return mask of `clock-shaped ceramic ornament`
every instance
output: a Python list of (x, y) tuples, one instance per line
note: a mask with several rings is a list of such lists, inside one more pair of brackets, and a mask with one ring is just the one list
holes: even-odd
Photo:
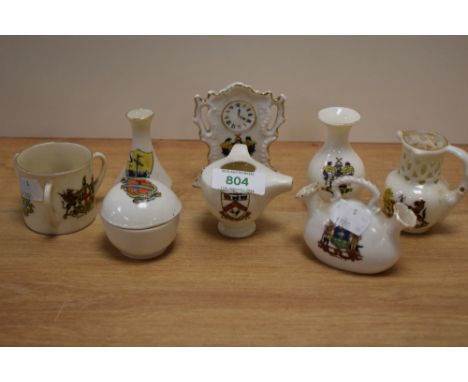
[(268, 147), (278, 136), (278, 128), (285, 122), (284, 111), (285, 95), (275, 97), (270, 91), (262, 92), (255, 90), (250, 86), (236, 82), (217, 92), (210, 91), (205, 99), (199, 96), (195, 96), (195, 102), (194, 123), (200, 128), (200, 139), (209, 145), (208, 162), (211, 163), (227, 156), (235, 144), (240, 143), (246, 145), (250, 154), (253, 158), (271, 168)]

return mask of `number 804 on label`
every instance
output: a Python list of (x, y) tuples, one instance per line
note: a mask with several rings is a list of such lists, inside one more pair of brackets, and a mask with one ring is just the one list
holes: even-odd
[(248, 172), (224, 169), (214, 169), (212, 175), (212, 187), (218, 190), (247, 193), (252, 193), (260, 195), (265, 195), (265, 174), (257, 171), (255, 172)]

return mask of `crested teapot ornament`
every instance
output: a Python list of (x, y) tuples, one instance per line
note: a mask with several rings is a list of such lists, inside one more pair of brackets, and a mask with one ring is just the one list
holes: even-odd
[(159, 161), (154, 150), (151, 137), (151, 123), (154, 116), (154, 111), (147, 109), (140, 108), (131, 110), (126, 115), (132, 129), (132, 141), (126, 165), (125, 165), (115, 183), (119, 183), (123, 178), (147, 178), (162, 182), (162, 183), (171, 189), (172, 183), (171, 179)]
[[(376, 206), (380, 196), (379, 190), (370, 182), (363, 178), (349, 177), (336, 179), (332, 186), (332, 192), (333, 196), (331, 200), (324, 200), (318, 195), (322, 186), (320, 182), (315, 182), (301, 189), (296, 197), (302, 198), (307, 206), (309, 215), (304, 232), (304, 237), (308, 246), (319, 260), (333, 267), (347, 271), (358, 273), (369, 274), (379, 273), (388, 269), (396, 263), (400, 256), (399, 242), (401, 229), (416, 225), (416, 217), (412, 211), (402, 203), (395, 203), (394, 208), (394, 215), (389, 218)], [(342, 199), (340, 186), (346, 183), (363, 186), (372, 192), (372, 197), (367, 205), (356, 199)]]
[[(271, 143), (277, 139), (279, 127), (285, 122), (284, 111), (284, 103), (286, 98), (283, 94), (276, 98), (270, 91), (262, 92), (255, 90), (251, 87), (240, 82), (236, 82), (217, 92), (210, 91), (205, 99), (198, 95), (195, 96), (195, 108), (193, 121), (199, 128), (200, 139), (209, 146), (208, 163), (224, 158), (229, 154), (235, 144), (245, 144), (251, 157), (266, 166), (271, 167), (268, 149)], [(199, 178), (193, 184), (199, 187)]]
[(218, 220), (218, 230), (222, 235), (233, 238), (241, 238), (249, 236), (255, 232), (256, 228), (255, 222), (270, 201), (278, 195), (291, 189), (293, 181), (292, 177), (284, 175), (274, 171), (250, 156), (247, 144), (235, 144), (227, 156), (212, 163), (205, 168), (200, 177), (200, 186), (209, 210)]
[[(409, 130), (401, 130), (397, 133), (402, 145), (402, 153), (399, 168), (391, 172), (386, 178), (383, 200), (383, 211), (391, 217), (394, 213), (395, 203), (400, 202), (408, 206), (415, 214), (417, 218), (417, 223), (415, 227), (409, 227), (404, 230), (411, 233), (421, 233), (426, 231), (435, 224), (443, 220), (466, 193), (468, 186), (468, 153), (461, 149), (449, 144), (446, 138), (436, 132)], [(441, 175), (441, 167), (443, 159), (446, 153), (451, 153), (461, 160), (464, 166), (464, 177), (457, 188), (450, 190), (447, 183)]]
[[(327, 136), (324, 144), (310, 162), (308, 169), (308, 177), (310, 183), (316, 182), (320, 183), (320, 188), (319, 192), (321, 197), (326, 200), (330, 200), (332, 196), (332, 186), (335, 180), (341, 177), (353, 176), (363, 178), (365, 177), (365, 171), (363, 162), (358, 155), (353, 149), (349, 141), (349, 134), (352, 126), (360, 120), (360, 114), (356, 111), (352, 109), (344, 107), (329, 107), (319, 111), (318, 116), (319, 120), (325, 124), (327, 128)], [(353, 185), (346, 183), (341, 183), (340, 189), (343, 198), (353, 198), (358, 196), (360, 185), (358, 184)]]

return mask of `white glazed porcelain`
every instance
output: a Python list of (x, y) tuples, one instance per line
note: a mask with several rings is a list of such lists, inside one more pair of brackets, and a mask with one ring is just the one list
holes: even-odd
[[(200, 184), (203, 194), (205, 200), (211, 213), (218, 219), (218, 231), (225, 236), (233, 238), (241, 238), (246, 237), (254, 233), (256, 229), (256, 220), (271, 200), (278, 195), (291, 189), (293, 180), (290, 176), (287, 176), (274, 171), (252, 158), (249, 154), (247, 146), (243, 144), (235, 144), (228, 156), (214, 162), (205, 168), (200, 177)], [(265, 191), (265, 195), (226, 192), (213, 188), (212, 183), (213, 170), (221, 168), (253, 172), (261, 172), (265, 174), (266, 178)]]
[(236, 143), (246, 144), (252, 157), (270, 168), (270, 160), (268, 148), (278, 137), (278, 129), (285, 122), (284, 111), (284, 103), (286, 98), (283, 94), (276, 98), (270, 91), (262, 92), (240, 82), (236, 82), (217, 92), (210, 91), (205, 99), (199, 96), (195, 96), (195, 109), (193, 122), (200, 128), (200, 139), (209, 146), (208, 162), (210, 163), (226, 157)]
[[(330, 200), (332, 196), (332, 185), (335, 179), (344, 176), (353, 176), (362, 178), (366, 177), (363, 162), (351, 146), (349, 142), (349, 134), (352, 126), (360, 120), (360, 116), (358, 112), (352, 109), (343, 107), (329, 107), (319, 111), (318, 118), (327, 126), (327, 135), (325, 143), (315, 155), (309, 164), (308, 171), (308, 178), (311, 183), (316, 182), (320, 183), (320, 196), (326, 200)], [(344, 183), (341, 187), (343, 198), (354, 198), (358, 196), (360, 186), (357, 184), (353, 185)]]
[(161, 182), (171, 188), (172, 182), (169, 176), (162, 166), (157, 157), (153, 147), (151, 136), (151, 124), (154, 114), (152, 110), (140, 108), (131, 110), (127, 114), (127, 118), (131, 125), (132, 131), (132, 141), (127, 163), (116, 180), (117, 184), (123, 177), (129, 177), (150, 178)]
[(104, 220), (103, 221), (106, 234), (111, 243), (125, 256), (130, 258), (142, 260), (156, 257), (164, 253), (169, 246), (175, 239), (179, 220), (179, 214), (173, 219), (165, 224), (151, 228), (134, 230), (120, 228), (111, 224)]
[[(399, 168), (388, 175), (385, 184), (386, 189), (383, 196), (384, 206), (384, 212), (392, 216), (395, 202), (401, 202), (407, 205), (417, 216), (417, 225), (413, 228), (408, 228), (404, 230), (411, 233), (421, 233), (426, 231), (436, 223), (442, 221), (465, 194), (468, 187), (468, 153), (457, 147), (449, 145), (446, 138), (435, 132), (410, 130), (406, 131), (399, 130), (398, 136), (402, 144), (402, 154)], [(456, 189), (450, 190), (447, 183), (441, 175), (441, 167), (443, 158), (446, 153), (451, 153), (460, 159), (464, 166), (464, 177)]]
[[(105, 175), (107, 166), (105, 156), (100, 152), (93, 153), (86, 147), (74, 143), (62, 142), (49, 142), (30, 147), (15, 155), (14, 164), (20, 183), (22, 197), (24, 221), (29, 228), (39, 233), (55, 235), (71, 233), (79, 230), (90, 224), (96, 216), (95, 195), (100, 186)], [(101, 162), (101, 170), (98, 176), (94, 180), (93, 165), (93, 158), (98, 158)]]
[(161, 182), (152, 179), (142, 178), (126, 178), (114, 186), (105, 197), (102, 205), (101, 214), (106, 234), (111, 242), (125, 255), (132, 258), (141, 259), (151, 258), (162, 254), (175, 238), (182, 204), (173, 191)]
[[(416, 225), (416, 218), (411, 210), (401, 203), (395, 204), (395, 214), (389, 218), (376, 207), (380, 194), (377, 188), (371, 183), (363, 179), (353, 177), (337, 179), (331, 187), (335, 197), (328, 201), (323, 200), (319, 195), (321, 184), (317, 182), (310, 184), (299, 191), (297, 197), (302, 198), (308, 207), (309, 215), (305, 228), (304, 237), (307, 244), (317, 258), (323, 262), (336, 268), (351, 272), (369, 274), (377, 273), (387, 270), (395, 264), (400, 256), (399, 242), (401, 229)], [(337, 220), (333, 221), (333, 215), (337, 208), (342, 213), (338, 204), (341, 200), (340, 185), (347, 182), (354, 184), (359, 184), (369, 189), (372, 194), (372, 198), (367, 205), (357, 200), (346, 200), (346, 204), (360, 211), (369, 219), (367, 227), (360, 235), (356, 235), (337, 224)]]

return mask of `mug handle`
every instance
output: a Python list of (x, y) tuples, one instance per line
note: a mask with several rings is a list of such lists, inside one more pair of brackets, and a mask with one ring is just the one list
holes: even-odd
[(460, 199), (466, 192), (468, 188), (468, 153), (461, 149), (457, 147), (452, 145), (448, 145), (446, 149), (447, 151), (455, 156), (463, 162), (464, 170), (464, 176), (461, 182), (458, 187), (450, 192), (454, 198), (454, 203), (458, 202)]
[(107, 170), (107, 160), (104, 154), (100, 152), (96, 152), (94, 153), (93, 154), (93, 159), (96, 158), (100, 159), (101, 163), (101, 168), (98, 176), (94, 182), (94, 189), (95, 193), (97, 192), (101, 185)]
[(343, 176), (333, 181), (331, 189), (333, 193), (333, 202), (342, 198), (341, 190), (339, 188), (340, 185), (349, 183), (358, 184), (370, 190), (372, 197), (368, 204), (369, 208), (374, 211), (378, 211), (380, 209), (376, 205), (380, 197), (380, 192), (376, 186), (371, 182), (362, 178), (351, 176)]
[(44, 189), (44, 197), (43, 201), (48, 211), (49, 220), (52, 226), (55, 227), (60, 223), (61, 218), (56, 210), (53, 206), (52, 200), (53, 190), (53, 185), (51, 181), (48, 181), (45, 186)]

